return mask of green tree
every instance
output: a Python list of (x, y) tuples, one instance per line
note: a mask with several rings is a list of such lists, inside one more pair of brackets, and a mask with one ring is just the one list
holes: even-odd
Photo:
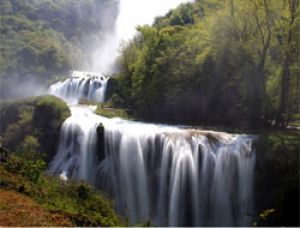
[[(290, 105), (291, 97), (291, 78), (294, 77), (299, 78), (299, 28), (299, 0), (290, 0), (288, 1), (283, 1), (283, 13), (280, 21), (279, 22), (279, 29), (281, 29), (279, 40), (280, 45), (283, 50), (283, 57), (282, 68), (280, 102), (276, 120), (276, 126), (284, 127), (288, 125), (288, 121), (291, 114), (291, 103)], [(296, 89), (299, 89), (299, 79), (297, 79), (295, 85), (296, 83)], [(297, 103), (297, 97), (296, 100)]]

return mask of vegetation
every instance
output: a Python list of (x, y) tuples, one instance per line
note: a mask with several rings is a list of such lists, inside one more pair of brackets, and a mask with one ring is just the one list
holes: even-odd
[(96, 114), (104, 116), (110, 118), (118, 117), (124, 119), (131, 119), (131, 118), (126, 109), (120, 108), (112, 108), (111, 105), (106, 103), (107, 104), (98, 104), (95, 112)]
[[(267, 127), (285, 128), (291, 126), (300, 127), (300, 78), (299, 43), (300, 31), (299, 0), (195, 0), (195, 2), (183, 4), (161, 17), (157, 18), (152, 26), (140, 26), (136, 37), (123, 46), (118, 62), (120, 71), (108, 81), (107, 102), (102, 105), (82, 99), (79, 104), (97, 105), (96, 113), (107, 117), (136, 118), (150, 121), (194, 125), (220, 126), (231, 127), (240, 131), (249, 128), (257, 129)], [(65, 119), (70, 116), (70, 110), (64, 102), (52, 96), (44, 96), (15, 100), (0, 101), (0, 145), (16, 153), (7, 155), (6, 149), (0, 148), (0, 200), (1, 218), (10, 218), (4, 225), (31, 226), (119, 226), (123, 224), (112, 208), (112, 202), (86, 183), (65, 182), (45, 174), (47, 164), (57, 150), (60, 128)], [(116, 7), (117, 1), (103, 0), (30, 0), (0, 0), (0, 99), (9, 98), (22, 89), (16, 87), (29, 80), (43, 85), (61, 78), (73, 67), (85, 68), (91, 64), (90, 53), (96, 40), (95, 33), (100, 37), (103, 29), (113, 28), (113, 24), (98, 23), (108, 15), (113, 23), (118, 12), (113, 10), (107, 15), (101, 11)], [(256, 143), (256, 207), (258, 214), (254, 225), (265, 226), (299, 226), (299, 132), (278, 130), (261, 134)], [(17, 206), (26, 211), (21, 218), (15, 212)], [(103, 137), (103, 126), (99, 125), (97, 133)]]
[(299, 188), (300, 184), (299, 180), (300, 172), (299, 161), (300, 157), (299, 152), (300, 144), (298, 132), (289, 131), (291, 132), (279, 132), (265, 133), (260, 136), (256, 143), (256, 156), (257, 156), (255, 184), (256, 198), (256, 207), (259, 214), (256, 225), (261, 226), (299, 226)]
[(35, 84), (46, 85), (48, 81), (52, 81), (56, 78), (65, 76), (72, 67), (81, 68), (89, 67), (91, 63), (90, 54), (93, 50), (97, 38), (96, 33), (100, 37), (105, 25), (113, 27), (113, 23), (116, 16), (117, 11), (112, 11), (110, 15), (111, 20), (106, 20), (107, 24), (102, 23), (104, 15), (103, 11), (116, 7), (114, 1), (106, 0), (78, 0), (80, 1), (64, 0), (57, 1), (49, 0), (34, 0), (30, 1), (18, 0), (0, 0), (0, 7), (1, 14), (0, 19), (0, 38), (1, 42), (0, 63), (0, 87), (1, 89), (0, 98), (9, 98), (22, 91), (15, 90), (19, 84), (25, 84), (29, 81)]
[(8, 191), (0, 188), (0, 208), (1, 212), (0, 217), (0, 221), (1, 226), (20, 226), (20, 225), (28, 227), (31, 226), (69, 226), (75, 226), (66, 216), (55, 213), (52, 213), (46, 210), (32, 199), (26, 196), (19, 193), (12, 191)]
[(65, 119), (70, 116), (70, 111), (67, 105), (61, 100), (52, 96), (43, 96), (41, 97), (35, 97), (19, 100), (9, 100), (0, 102), (1, 126), (0, 131), (1, 143), (4, 147), (14, 151), (26, 151), (31, 148), (42, 153), (46, 154), (48, 162), (55, 153), (57, 148), (60, 128)]
[(133, 115), (146, 120), (192, 124), (220, 124), (245, 128), (253, 128), (271, 126), (283, 127), (287, 126), (293, 114), (299, 114), (299, 84), (299, 24), (299, 0), (272, 1), (268, 0), (253, 0), (249, 1), (235, 0), (218, 1), (214, 0), (198, 0), (193, 3), (184, 4), (168, 13), (165, 17), (157, 18), (153, 26), (143, 26), (138, 28), (139, 34), (135, 39), (123, 47), (122, 54), (119, 59), (120, 71), (118, 78), (120, 89), (119, 94), (132, 109)]
[[(43, 215), (47, 212), (51, 214), (50, 218), (55, 216), (60, 218), (58, 222), (65, 222), (60, 224), (71, 226), (119, 226), (122, 224), (119, 218), (116, 214), (113, 209), (112, 203), (92, 187), (84, 183), (68, 182), (62, 181), (55, 177), (51, 177), (44, 174), (45, 167), (39, 153), (33, 151), (10, 155), (6, 162), (0, 165), (0, 184), (1, 188), (0, 193), (11, 194), (15, 197), (21, 198), (15, 191), (27, 196), (23, 206), (25, 208), (36, 207), (42, 208), (39, 218), (32, 216), (32, 213), (37, 213), (36, 210), (29, 213), (29, 217), (14, 224), (20, 226), (24, 226), (28, 224), (34, 224), (39, 226), (44, 225), (54, 225), (54, 221), (43, 221)], [(2, 200), (7, 203), (0, 205), (6, 210), (8, 210), (12, 213), (8, 216), (11, 218), (15, 214), (14, 207), (4, 199)], [(1, 220), (1, 225), (10, 225), (8, 224), (2, 224), (6, 220)], [(32, 198), (36, 203), (30, 201), (28, 197)], [(29, 159), (30, 156), (34, 160)]]

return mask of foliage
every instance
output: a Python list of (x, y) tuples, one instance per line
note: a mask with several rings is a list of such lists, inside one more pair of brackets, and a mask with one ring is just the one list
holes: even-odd
[(99, 115), (106, 116), (104, 117), (112, 118), (117, 117), (125, 119), (131, 119), (130, 115), (129, 115), (127, 110), (126, 109), (118, 108), (112, 108), (110, 104), (106, 103), (107, 104), (98, 104), (95, 113)]
[(107, 102), (109, 104), (114, 107), (119, 108), (125, 107), (126, 105), (125, 106), (125, 102), (122, 98), (118, 93), (114, 93)]
[[(30, 181), (34, 182), (35, 183), (37, 182), (41, 174), (46, 170), (47, 166), (43, 159), (37, 158), (33, 159), (35, 160), (31, 160), (27, 159), (28, 153), (31, 153), (30, 157), (34, 153), (32, 152), (27, 152), (23, 154), (20, 155), (22, 156), (11, 155), (5, 164), (5, 168), (9, 171), (16, 174), (20, 174), (22, 175)], [(39, 157), (37, 156), (35, 155), (35, 157)]]
[(78, 103), (78, 104), (83, 105), (97, 105), (98, 103), (99, 102), (89, 100), (84, 98), (81, 98)]
[(3, 146), (14, 151), (38, 151), (47, 155), (47, 160), (50, 160), (55, 153), (61, 126), (65, 119), (70, 116), (70, 111), (67, 105), (61, 100), (52, 96), (44, 96), (40, 97), (34, 97), (21, 100), (9, 100), (0, 102), (1, 124), (1, 131), (0, 133)]
[(70, 111), (68, 107), (65, 102), (53, 96), (43, 96), (37, 98), (33, 115), (33, 122), (36, 128), (41, 130), (50, 128), (55, 129), (55, 128), (60, 127), (61, 123), (68, 117), (70, 116)]
[(290, 123), (288, 123), (292, 126), (300, 127), (300, 114), (294, 114), (296, 115), (292, 115), (290, 118)]
[(281, 132), (265, 133), (260, 136), (256, 143), (256, 153), (257, 157), (256, 172), (256, 185), (255, 183), (257, 208), (259, 215), (256, 222), (257, 226), (299, 226), (299, 178), (300, 174), (299, 163), (299, 153), (300, 145), (298, 132), (294, 132)]
[[(4, 166), (0, 164), (0, 171), (1, 177), (0, 182), (1, 188), (17, 191), (34, 199), (46, 209), (53, 213), (57, 213), (66, 217), (71, 221), (78, 226), (118, 226), (122, 225), (121, 221), (114, 211), (112, 206), (112, 202), (105, 197), (100, 193), (96, 191), (93, 187), (89, 186), (84, 183), (69, 182), (62, 181), (55, 177), (51, 177), (44, 174), (41, 174), (37, 181), (32, 181), (32, 179), (28, 178), (26, 174), (22, 172), (21, 175), (12, 168), (12, 164), (17, 164), (11, 161)], [(21, 156), (15, 155), (10, 158), (11, 159), (17, 160), (21, 163), (28, 163), (29, 161)]]
[(157, 18), (152, 27), (146, 26), (138, 28), (139, 34), (131, 41), (124, 45), (119, 60), (120, 71), (118, 77), (120, 89), (118, 93), (124, 100), (128, 107), (132, 107), (133, 116), (147, 120), (191, 124), (219, 124), (244, 128), (253, 128), (273, 125), (276, 120), (282, 123), (276, 126), (287, 126), (291, 115), (299, 113), (299, 44), (299, 14), (299, 1), (271, 1), (267, 0), (235, 1), (198, 0), (193, 3), (183, 4), (163, 17)]
[(29, 197), (14, 191), (0, 189), (0, 204), (1, 212), (0, 217), (1, 225), (4, 226), (17, 227), (15, 226), (34, 227), (53, 227), (57, 226), (62, 227), (68, 227), (75, 226), (67, 217), (61, 214), (50, 212), (42, 207), (42, 206)]
[[(47, 81), (53, 81), (55, 77), (60, 77), (67, 74), (70, 69), (75, 68), (85, 68), (89, 66), (91, 61), (90, 54), (94, 49), (94, 45), (98, 38), (95, 34), (100, 35), (105, 26), (112, 27), (118, 12), (111, 9), (116, 8), (116, 2), (108, 0), (80, 0), (76, 1), (68, 0), (34, 0), (30, 1), (16, 0), (0, 0), (0, 7), (1, 14), (0, 19), (0, 37), (1, 43), (0, 66), (0, 83), (1, 91), (0, 98), (11, 98), (16, 92), (10, 88), (14, 88), (20, 83), (24, 83), (31, 81), (40, 84), (46, 84)], [(110, 15), (104, 14), (104, 10), (110, 10)], [(109, 15), (110, 20), (106, 20)]]

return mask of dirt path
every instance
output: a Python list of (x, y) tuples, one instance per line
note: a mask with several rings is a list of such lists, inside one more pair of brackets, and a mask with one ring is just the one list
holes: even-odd
[(71, 226), (73, 225), (68, 219), (61, 215), (55, 213), (51, 213), (43, 208), (43, 207), (30, 198), (19, 193), (2, 189), (0, 189), (0, 226), (46, 226)]

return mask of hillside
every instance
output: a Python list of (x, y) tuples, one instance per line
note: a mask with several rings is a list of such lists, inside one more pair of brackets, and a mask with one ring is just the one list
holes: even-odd
[(10, 154), (6, 161), (1, 161), (0, 168), (0, 210), (1, 208), (0, 223), (1, 226), (119, 226), (123, 224), (115, 212), (111, 201), (101, 193), (85, 183), (72, 181), (66, 182), (61, 180), (57, 177), (52, 177), (44, 173), (46, 165), (40, 158), (35, 158), (34, 162), (24, 156), (24, 153), (15, 155)]
[[(0, 98), (22, 97), (41, 92), (43, 86), (46, 86), (48, 82), (58, 77), (67, 77), (69, 69), (89, 69), (91, 65), (91, 53), (95, 48), (95, 44), (101, 36), (101, 33), (108, 29), (113, 29), (113, 25), (117, 14), (117, 6), (116, 2), (107, 0), (72, 1), (68, 0), (55, 1), (51, 0), (35, 0), (31, 1), (15, 0), (4, 0), (0, 2), (0, 9), (1, 13), (0, 20), (0, 38), (1, 44), (0, 67), (0, 85), (1, 91)], [(112, 12), (108, 16), (103, 13), (109, 10)], [(105, 17), (105, 24), (103, 19)]]
[(26, 227), (33, 226), (75, 226), (68, 219), (61, 215), (55, 213), (51, 213), (46, 210), (40, 205), (34, 201), (30, 198), (18, 193), (11, 191), (0, 189), (0, 205), (1, 209), (0, 220), (1, 226), (28, 226)]
[(299, 1), (246, 1), (232, 1), (198, 0), (193, 3), (183, 4), (163, 17), (157, 18), (153, 26), (142, 26), (138, 28), (139, 34), (123, 48), (122, 54), (119, 59), (120, 71), (118, 78), (120, 88), (117, 92), (132, 110), (135, 116), (151, 121), (191, 124), (236, 126), (242, 128), (257, 128), (269, 126), (285, 127), (299, 111), (299, 68), (299, 33), (300, 29)]

